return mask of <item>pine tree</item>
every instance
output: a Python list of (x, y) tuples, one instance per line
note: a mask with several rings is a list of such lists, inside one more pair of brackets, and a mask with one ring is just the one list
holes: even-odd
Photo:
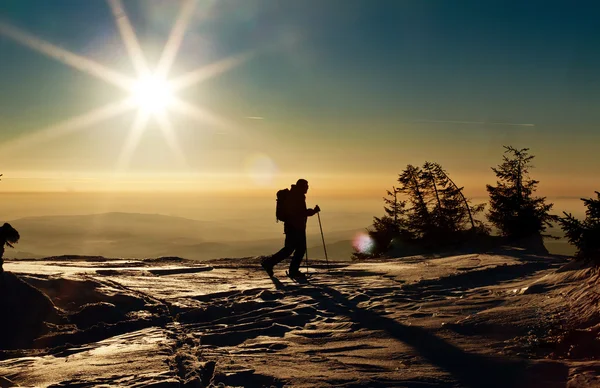
[(381, 254), (385, 253), (388, 249), (393, 239), (398, 238), (405, 233), (406, 225), (406, 201), (401, 201), (397, 198), (399, 193), (397, 187), (394, 187), (386, 192), (387, 196), (383, 198), (385, 215), (382, 217), (374, 217), (373, 227), (368, 231), (370, 236), (374, 242), (374, 253)]
[(577, 219), (569, 213), (564, 213), (565, 217), (560, 218), (559, 222), (569, 242), (577, 247), (577, 252), (576, 256), (579, 258), (593, 260), (595, 263), (600, 265), (600, 192), (596, 192), (597, 199), (590, 199), (581, 198), (587, 208), (585, 221), (581, 221)]
[(486, 228), (482, 222), (475, 219), (476, 215), (484, 210), (485, 204), (472, 205), (470, 200), (466, 198), (463, 192), (464, 187), (459, 187), (450, 177), (448, 173), (444, 170), (440, 164), (434, 162), (434, 167), (439, 179), (443, 182), (444, 188), (442, 192), (442, 201), (447, 213), (452, 219), (454, 230), (463, 230), (470, 229), (485, 232)]
[(374, 217), (372, 226), (367, 229), (368, 234), (374, 243), (370, 252), (355, 252), (353, 256), (358, 259), (367, 257), (380, 256), (384, 255), (389, 249), (391, 244), (395, 239), (410, 240), (411, 238), (406, 229), (406, 217), (407, 213), (406, 202), (398, 199), (399, 190), (393, 186), (391, 190), (387, 190), (386, 197), (383, 198), (384, 202), (384, 210), (385, 214), (381, 217)]
[(431, 191), (423, 177), (423, 172), (420, 168), (409, 164), (399, 176), (398, 181), (400, 184), (398, 191), (406, 196), (411, 206), (407, 211), (407, 228), (410, 233), (414, 235), (416, 239), (431, 239), (434, 231), (434, 217), (429, 210), (430, 196)]
[(474, 216), (478, 213), (483, 211), (485, 205), (481, 204), (474, 206), (471, 205), (469, 200), (463, 194), (463, 187), (458, 187), (439, 163), (426, 162), (423, 167), (423, 172), (422, 177), (425, 183), (433, 192), (435, 196), (434, 205), (431, 211), (433, 217), (434, 227), (438, 238), (452, 241), (457, 239), (457, 234), (469, 230), (473, 230), (486, 233), (486, 229), (481, 221), (475, 221)]
[(421, 169), (409, 164), (398, 177), (399, 187), (394, 187), (386, 192), (387, 196), (383, 198), (385, 214), (381, 217), (374, 217), (373, 225), (367, 229), (373, 243), (373, 249), (369, 253), (359, 252), (354, 255), (355, 258), (362, 258), (385, 255), (390, 249), (405, 248), (411, 250), (420, 246), (429, 249), (446, 245), (450, 243), (464, 242), (465, 235), (460, 233), (476, 228), (477, 232), (488, 232), (482, 223), (473, 219), (473, 215), (483, 211), (483, 205), (472, 206), (462, 192), (463, 188), (456, 185), (450, 178), (448, 174), (438, 163), (426, 162)]
[(537, 236), (541, 237), (548, 227), (558, 220), (557, 216), (549, 214), (553, 206), (553, 203), (546, 203), (546, 197), (534, 197), (533, 195), (539, 182), (529, 178), (529, 169), (533, 167), (531, 162), (534, 157), (528, 153), (528, 148), (518, 150), (506, 145), (503, 161), (497, 168), (492, 168), (498, 179), (497, 186), (485, 185), (490, 196), (490, 210), (487, 215), (487, 219), (496, 227), (503, 236), (512, 239), (518, 239)]
[(441, 196), (446, 186), (446, 182), (442, 180), (436, 169), (435, 163), (425, 162), (421, 170), (420, 178), (423, 186), (431, 196), (430, 217), (431, 224), (429, 234), (438, 238), (443, 237), (444, 233), (451, 229), (447, 226), (448, 222)]
[(406, 201), (398, 201), (398, 189), (393, 186), (391, 192), (389, 189), (386, 193), (387, 197), (382, 198), (384, 199), (384, 210), (386, 214), (393, 222), (394, 227), (396, 231), (400, 230), (405, 212)]

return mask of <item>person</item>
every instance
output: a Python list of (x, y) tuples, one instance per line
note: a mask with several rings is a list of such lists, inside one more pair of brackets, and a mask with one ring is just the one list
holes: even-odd
[(299, 277), (303, 276), (300, 271), (301, 262), (306, 250), (306, 232), (307, 218), (314, 215), (320, 211), (318, 204), (314, 209), (307, 208), (306, 201), (306, 194), (309, 188), (307, 180), (303, 179), (299, 179), (291, 188), (285, 202), (285, 215), (284, 225), (285, 243), (283, 248), (275, 254), (266, 257), (261, 260), (261, 265), (271, 278), (273, 275), (273, 267), (293, 254), (288, 273), (289, 277)]
[(4, 223), (0, 229), (0, 275), (4, 274), (3, 273), (3, 258), (5, 245), (6, 245), (12, 248), (14, 244), (18, 242), (20, 238), (19, 233), (8, 223)]

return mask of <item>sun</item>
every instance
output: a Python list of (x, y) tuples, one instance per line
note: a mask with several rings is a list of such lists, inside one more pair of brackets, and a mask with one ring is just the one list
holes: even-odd
[(107, 0), (126, 50), (131, 60), (136, 77), (133, 78), (84, 56), (75, 53), (44, 40), (7, 22), (0, 20), (0, 38), (6, 38), (58, 61), (74, 69), (95, 77), (124, 91), (128, 96), (124, 99), (111, 102), (85, 113), (79, 114), (24, 136), (19, 137), (10, 142), (3, 142), (0, 148), (0, 154), (34, 143), (76, 132), (126, 113), (134, 109), (138, 109), (118, 159), (117, 169), (126, 168), (151, 118), (164, 135), (167, 144), (181, 161), (185, 161), (184, 155), (169, 117), (172, 113), (182, 115), (206, 125), (223, 129), (237, 131), (235, 126), (204, 108), (188, 102), (181, 98), (177, 93), (228, 71), (242, 64), (253, 56), (252, 52), (227, 57), (211, 64), (201, 66), (177, 77), (171, 79), (170, 72), (180, 50), (186, 31), (196, 12), (197, 1), (181, 1), (180, 11), (168, 37), (162, 52), (156, 64), (148, 63), (123, 4), (123, 0)]
[(155, 75), (147, 75), (137, 80), (132, 87), (132, 96), (139, 109), (147, 113), (156, 114), (163, 112), (173, 103), (174, 99), (173, 89), (169, 82), (165, 79)]

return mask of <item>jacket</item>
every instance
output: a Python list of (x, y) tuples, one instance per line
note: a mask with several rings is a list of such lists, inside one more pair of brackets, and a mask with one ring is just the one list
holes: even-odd
[(290, 191), (289, 196), (286, 202), (286, 210), (287, 218), (284, 224), (284, 234), (291, 230), (296, 231), (305, 231), (308, 217), (317, 213), (312, 209), (308, 209), (306, 203), (306, 196), (294, 185), (292, 185)]

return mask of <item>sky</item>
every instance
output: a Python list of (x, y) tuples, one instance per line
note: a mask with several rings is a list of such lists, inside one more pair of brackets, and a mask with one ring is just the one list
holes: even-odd
[[(314, 0), (292, 1), (258, 0), (200, 0), (189, 2), (170, 0), (123, 0), (124, 13), (113, 14), (115, 2), (100, 0), (2, 0), (0, 9), (0, 170), (4, 175), (0, 192), (183, 191), (239, 192), (272, 196), (273, 191), (303, 176), (320, 195), (380, 197), (407, 164), (439, 161), (470, 196), (485, 196), (485, 184), (496, 182), (491, 167), (501, 162), (503, 146), (528, 147), (535, 156), (533, 177), (540, 180), (540, 193), (549, 196), (591, 196), (598, 188), (600, 123), (600, 26), (596, 21), (600, 5), (593, 1), (486, 1)], [(90, 73), (90, 61), (135, 80), (139, 73), (118, 27), (126, 16), (150, 69), (155, 69), (183, 8), (189, 22), (167, 76), (171, 81), (198, 69), (210, 75), (175, 94), (199, 112), (210, 112), (210, 116), (166, 108), (167, 125), (152, 114), (134, 142), (129, 142), (139, 108), (85, 126), (87, 113), (129, 97), (131, 93)], [(87, 60), (84, 72), (66, 64), (71, 53)], [(39, 51), (42, 40), (61, 50), (54, 58)]]

